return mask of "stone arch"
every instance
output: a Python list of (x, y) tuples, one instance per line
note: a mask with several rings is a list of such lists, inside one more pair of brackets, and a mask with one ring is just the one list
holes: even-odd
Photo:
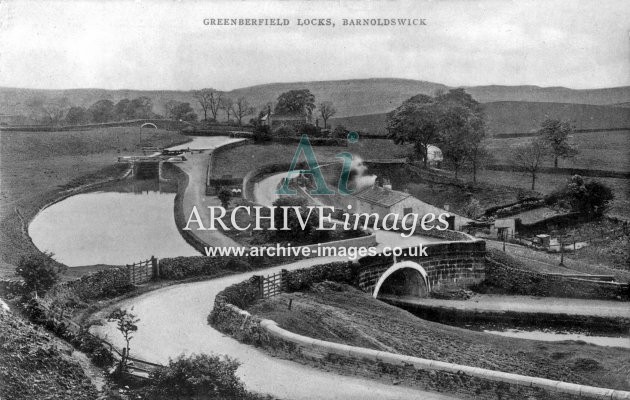
[(421, 275), (428, 292), (430, 289), (430, 287), (427, 273), (423, 267), (417, 263), (410, 261), (403, 261), (394, 264), (385, 271), (380, 277), (375, 286), (372, 296), (376, 299), (383, 284), (391, 275), (400, 270), (407, 269), (411, 269), (417, 271)]
[(141, 128), (147, 128), (152, 127), (150, 128), (158, 129), (158, 128), (155, 124), (151, 123), (145, 123), (141, 125)]

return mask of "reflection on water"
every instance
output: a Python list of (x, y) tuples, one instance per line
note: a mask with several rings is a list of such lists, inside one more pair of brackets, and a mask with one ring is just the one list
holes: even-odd
[(176, 227), (173, 212), (175, 194), (177, 187), (175, 182), (159, 182), (155, 180), (135, 180), (129, 179), (111, 185), (96, 192), (75, 195), (51, 206), (39, 213), (29, 226), (29, 233), (35, 245), (41, 250), (52, 251), (55, 259), (71, 267), (98, 264), (121, 265), (146, 259), (153, 255), (159, 257), (166, 257), (200, 255), (181, 236)]
[(484, 332), (503, 336), (526, 339), (546, 341), (551, 341), (578, 340), (602, 346), (630, 348), (630, 337), (624, 337), (592, 336), (579, 333), (561, 333), (549, 330), (536, 330), (528, 331), (516, 329), (506, 329), (501, 331), (491, 330), (484, 330)]

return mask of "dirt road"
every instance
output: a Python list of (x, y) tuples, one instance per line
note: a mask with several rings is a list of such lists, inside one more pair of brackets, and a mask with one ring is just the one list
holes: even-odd
[[(180, 354), (203, 353), (225, 354), (237, 359), (242, 363), (237, 372), (248, 389), (281, 398), (296, 399), (400, 399), (420, 398), (425, 400), (454, 399), (440, 394), (415, 390), (405, 387), (391, 385), (363, 378), (338, 375), (290, 361), (272, 357), (260, 349), (244, 344), (224, 335), (207, 324), (207, 317), (212, 308), (216, 294), (228, 286), (248, 279), (253, 273), (246, 273), (208, 281), (178, 285), (151, 292), (115, 305), (125, 308), (133, 308), (133, 312), (140, 318), (139, 328), (131, 344), (131, 355), (150, 361), (164, 363)], [(305, 260), (257, 272), (254, 274), (270, 274), (284, 268), (289, 270), (332, 261), (336, 258)], [(123, 344), (121, 336), (113, 324), (93, 327), (92, 331), (119, 346)], [(98, 314), (103, 317), (106, 310)]]

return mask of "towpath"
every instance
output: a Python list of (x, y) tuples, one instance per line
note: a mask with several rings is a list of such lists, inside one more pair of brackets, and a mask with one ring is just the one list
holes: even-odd
[(600, 300), (523, 296), (483, 295), (476, 295), (468, 300), (458, 300), (424, 299), (408, 297), (396, 297), (395, 301), (404, 303), (453, 308), (474, 311), (502, 312), (506, 311), (528, 313), (559, 314), (606, 317), (630, 319), (630, 309), (627, 302)]

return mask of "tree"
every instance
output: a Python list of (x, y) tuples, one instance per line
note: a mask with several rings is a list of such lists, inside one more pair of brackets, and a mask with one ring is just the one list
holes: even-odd
[(130, 342), (133, 337), (132, 334), (138, 330), (137, 324), (140, 320), (135, 315), (127, 310), (117, 308), (110, 313), (107, 318), (109, 322), (116, 322), (117, 328), (122, 334), (126, 344), (123, 349), (122, 356), (119, 366), (119, 371), (124, 371), (126, 368), (130, 350)]
[(226, 188), (222, 187), (219, 191), (217, 195), (218, 199), (220, 200), (221, 204), (224, 209), (228, 209), (230, 204), (230, 201), (232, 197), (232, 193)]
[(321, 116), (324, 123), (324, 129), (328, 128), (327, 127), (327, 122), (329, 118), (335, 115), (337, 111), (334, 107), (332, 102), (328, 101), (324, 102), (322, 102), (319, 106), (319, 111)]
[(141, 96), (133, 99), (129, 104), (129, 109), (128, 114), (130, 114), (132, 119), (145, 119), (153, 117), (153, 105), (152, 101), (149, 97)]
[(439, 143), (445, 159), (454, 169), (457, 178), (459, 170), (465, 167), (471, 167), (473, 174), (473, 182), (476, 182), (477, 169), (482, 165), (486, 154), (483, 142), (485, 135), (484, 117), (481, 105), (462, 89), (452, 89), (447, 92), (441, 92), (434, 98), (438, 108), (439, 122), (438, 126), (440, 138)]
[(492, 156), (491, 154), (481, 140), (477, 141), (475, 140), (470, 143), (467, 153), (467, 157), (469, 164), (473, 177), (473, 184), (477, 184), (477, 179), (476, 179), (478, 171), (486, 166), (490, 161), (491, 163)]
[(574, 212), (579, 212), (590, 217), (603, 215), (608, 208), (614, 197), (612, 190), (607, 186), (597, 181), (593, 181), (585, 182), (583, 178), (578, 175), (574, 175), (568, 182), (564, 188), (552, 195), (556, 202), (561, 203), (568, 203)]
[(202, 108), (204, 115), (204, 120), (208, 120), (207, 119), (208, 110), (212, 113), (213, 119), (216, 120), (218, 111), (220, 107), (221, 103), (222, 93), (214, 89), (208, 88), (203, 89), (199, 90), (193, 92), (193, 96), (198, 102)]
[(232, 105), (232, 111), (238, 122), (238, 125), (241, 126), (243, 117), (249, 115), (254, 114), (255, 110), (252, 106), (250, 106), (247, 100), (243, 97), (239, 97)]
[(312, 112), (315, 107), (315, 96), (307, 89), (302, 89), (300, 90), (293, 90), (283, 93), (278, 97), (274, 112), (280, 114), (298, 114), (310, 117), (312, 116)]
[(203, 119), (206, 120), (208, 119), (208, 111), (212, 112), (213, 117), (216, 121), (217, 117), (218, 106), (221, 98), (220, 93), (213, 89), (202, 89), (193, 91), (193, 96), (197, 101), (201, 107), (203, 111)]
[(561, 121), (554, 119), (547, 119), (542, 123), (541, 128), (538, 132), (546, 143), (550, 146), (551, 152), (554, 159), (554, 167), (558, 168), (558, 159), (563, 158), (564, 159), (574, 157), (579, 151), (569, 143), (569, 137), (573, 132), (573, 128), (568, 121)]
[(50, 253), (40, 253), (38, 252), (21, 257), (16, 268), (16, 273), (23, 278), (26, 288), (35, 292), (36, 297), (40, 294), (44, 293), (54, 285), (59, 279), (59, 274), (65, 270), (64, 266), (56, 262), (51, 258), (54, 254)]
[(66, 124), (73, 125), (77, 125), (84, 124), (88, 122), (90, 118), (89, 114), (85, 108), (76, 106), (70, 108), (67, 113), (65, 119)]
[(224, 111), (226, 114), (227, 120), (229, 123), (230, 119), (230, 113), (231, 113), (234, 102), (231, 98), (227, 97), (223, 97), (220, 102), (220, 106)]
[(92, 118), (92, 121), (96, 123), (102, 123), (111, 121), (114, 117), (114, 104), (111, 100), (103, 99), (105, 100), (100, 100), (91, 105), (88, 110)]
[(541, 166), (543, 159), (548, 155), (548, 149), (545, 143), (540, 138), (536, 138), (529, 143), (520, 145), (514, 148), (511, 152), (510, 157), (512, 164), (520, 168), (531, 175), (532, 181), (531, 190), (535, 190), (535, 184), (537, 175), (542, 165)]
[(129, 106), (131, 102), (129, 99), (125, 98), (119, 101), (115, 104), (114, 109), (115, 118), (118, 120), (128, 120), (132, 118), (133, 117), (129, 114), (130, 108)]
[(31, 114), (33, 118), (42, 122), (45, 124), (54, 125), (59, 125), (63, 119), (70, 107), (68, 99), (64, 97), (45, 100), (37, 97), (27, 101), (27, 107), (31, 110)]
[(412, 143), (416, 152), (420, 154), (424, 161), (424, 167), (427, 168), (428, 156), (428, 146), (437, 142), (439, 137), (438, 112), (436, 105), (431, 97), (423, 95), (417, 95), (407, 100), (400, 106), (387, 115), (387, 129), (389, 133), (388, 137), (398, 144)]
[(468, 160), (469, 143), (471, 134), (473, 127), (469, 120), (471, 116), (467, 109), (463, 107), (453, 107), (443, 111), (438, 124), (439, 128), (439, 142), (445, 161), (455, 170), (455, 178), (458, 179), (459, 172)]
[(169, 101), (169, 117), (175, 120), (180, 120), (192, 122), (197, 120), (197, 115), (191, 107), (190, 103), (185, 102)]

